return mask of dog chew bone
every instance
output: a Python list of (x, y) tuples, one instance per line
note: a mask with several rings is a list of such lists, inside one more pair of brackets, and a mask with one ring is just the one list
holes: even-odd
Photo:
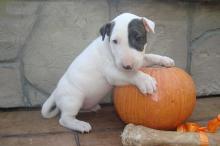
[(156, 130), (142, 126), (136, 126), (132, 124), (128, 124), (124, 129), (124, 130), (121, 136), (122, 138), (122, 144), (125, 146), (220, 146), (220, 134), (218, 133), (212, 134), (214, 133), (204, 133), (207, 135), (208, 139), (208, 143), (204, 143), (201, 138), (201, 133), (188, 132), (184, 133), (185, 132), (166, 131)]

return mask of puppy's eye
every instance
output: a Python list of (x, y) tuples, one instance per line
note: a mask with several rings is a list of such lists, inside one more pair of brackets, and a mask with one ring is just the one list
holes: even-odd
[(117, 40), (113, 40), (113, 43), (116, 44), (119, 42)]

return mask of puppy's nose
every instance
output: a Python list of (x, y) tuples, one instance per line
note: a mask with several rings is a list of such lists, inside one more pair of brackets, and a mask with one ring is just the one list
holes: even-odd
[(130, 65), (123, 65), (123, 68), (127, 70), (132, 70), (132, 66)]

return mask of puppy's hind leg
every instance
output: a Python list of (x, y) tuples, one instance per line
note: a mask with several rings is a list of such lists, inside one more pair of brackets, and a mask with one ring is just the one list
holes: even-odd
[(92, 112), (96, 112), (100, 110), (101, 108), (102, 107), (98, 104), (93, 107), (94, 108), (88, 109), (81, 109), (80, 112), (83, 113)]
[(102, 107), (98, 104), (92, 108), (91, 111), (96, 112), (100, 110), (101, 108)]
[(58, 105), (61, 111), (61, 116), (59, 122), (61, 125), (67, 128), (81, 132), (83, 132), (82, 133), (91, 131), (91, 125), (89, 123), (76, 119), (76, 115), (77, 115), (81, 107), (83, 102), (83, 98), (81, 97), (71, 97), (68, 96), (60, 98), (63, 100), (59, 101), (59, 105)]

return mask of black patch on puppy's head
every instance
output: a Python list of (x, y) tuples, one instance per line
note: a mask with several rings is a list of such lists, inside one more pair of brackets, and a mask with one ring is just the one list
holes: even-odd
[(105, 35), (109, 36), (109, 38), (110, 38), (113, 28), (115, 24), (115, 22), (112, 22), (108, 23), (104, 25), (100, 28), (100, 33), (102, 37), (102, 41), (103, 40), (105, 39)]
[(143, 51), (144, 47), (145, 43), (146, 45), (147, 39), (147, 31), (146, 31), (142, 20), (140, 19), (133, 19), (128, 25), (128, 38), (129, 46), (137, 50), (138, 51)]

